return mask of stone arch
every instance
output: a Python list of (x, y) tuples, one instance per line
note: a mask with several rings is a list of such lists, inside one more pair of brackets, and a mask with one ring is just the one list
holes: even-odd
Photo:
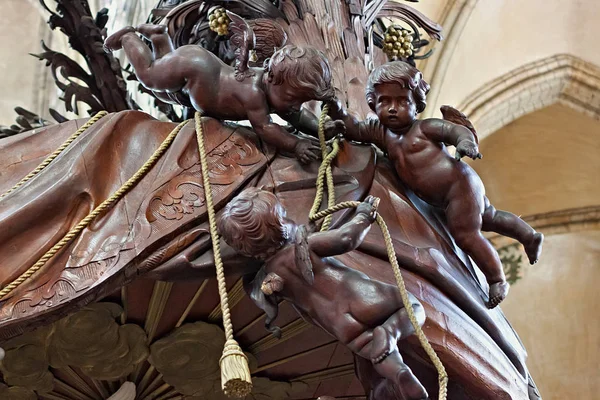
[(520, 117), (556, 103), (565, 105), (577, 111), (596, 119), (600, 119), (600, 67), (568, 54), (559, 54), (526, 64), (503, 75), (484, 85), (466, 98), (457, 108), (462, 111), (469, 117), (478, 131), (481, 140), (485, 137)]

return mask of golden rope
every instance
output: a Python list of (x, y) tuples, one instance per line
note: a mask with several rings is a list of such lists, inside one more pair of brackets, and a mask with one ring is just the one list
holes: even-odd
[(25, 272), (16, 279), (0, 290), (0, 300), (10, 293), (29, 278), (46, 264), (54, 255), (74, 238), (94, 220), (99, 215), (109, 209), (143, 178), (168, 148), (178, 133), (188, 121), (184, 121), (177, 126), (165, 139), (160, 146), (137, 172), (114, 193), (97, 207), (64, 236), (63, 238), (41, 257), (38, 261)]
[(14, 186), (10, 189), (4, 193), (0, 195), (0, 199), (4, 198), (7, 195), (23, 185), (35, 176), (40, 172), (47, 166), (59, 155), (78, 137), (101, 118), (108, 114), (106, 111), (100, 111), (93, 117), (89, 120), (71, 136), (55, 151), (49, 156), (33, 171), (21, 180)]
[[(335, 189), (332, 172), (331, 163), (338, 153), (339, 151), (339, 143), (337, 139), (333, 141), (332, 150), (328, 155), (327, 150), (324, 125), (328, 114), (329, 107), (326, 103), (323, 107), (318, 124), (318, 134), (322, 157), (323, 160), (318, 170), (317, 183), (317, 191), (313, 205), (309, 213), (309, 218), (317, 212), (321, 206), (324, 192), (324, 188), (322, 183), (324, 176), (326, 179), (328, 198), (328, 207), (331, 207), (335, 205)], [(328, 229), (331, 223), (332, 215), (328, 215), (325, 219), (321, 227), (321, 231), (324, 231)]]
[(225, 279), (223, 262), (221, 258), (219, 237), (217, 227), (209, 175), (208, 165), (203, 135), (201, 114), (197, 112), (195, 116), (195, 124), (200, 156), (205, 197), (214, 256), (223, 321), (225, 331), (226, 341), (222, 356), (220, 360), (222, 390), (229, 396), (242, 398), (248, 395), (252, 389), (252, 382), (247, 358), (234, 338)]

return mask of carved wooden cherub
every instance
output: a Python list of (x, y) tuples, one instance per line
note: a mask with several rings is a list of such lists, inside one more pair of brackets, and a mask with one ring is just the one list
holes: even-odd
[[(330, 100), (334, 95), (330, 67), (326, 56), (314, 48), (289, 45), (276, 51), (262, 69), (248, 67), (249, 53), (254, 44), (254, 34), (245, 21), (234, 13), (228, 13), (232, 21), (230, 28), (233, 34), (231, 40), (237, 47), (235, 68), (228, 66), (212, 53), (198, 45), (186, 45), (175, 49), (165, 26), (148, 24), (123, 28), (106, 39), (105, 48), (110, 51), (123, 49), (135, 71), (138, 80), (147, 88), (153, 91), (160, 99), (168, 102), (181, 103), (183, 97), (189, 97), (190, 105), (205, 115), (224, 120), (249, 120), (256, 133), (263, 139), (280, 150), (294, 154), (300, 161), (305, 163), (317, 158), (320, 150), (312, 141), (295, 136), (271, 120), (270, 113), (276, 113), (294, 125), (309, 120), (314, 132), (316, 125), (314, 115), (305, 116), (300, 106), (305, 102), (313, 100)], [(142, 40), (136, 33), (140, 34), (152, 43), (152, 51)]]
[[(509, 288), (498, 253), (480, 231), (493, 231), (515, 239), (523, 244), (530, 263), (536, 263), (542, 250), (543, 236), (514, 214), (495, 209), (485, 195), (485, 188), (479, 176), (469, 165), (460, 161), (460, 157), (481, 158), (474, 130), (465, 116), (447, 107), (442, 109), (445, 117), (461, 124), (439, 119), (416, 120), (416, 116), (425, 109), (429, 87), (418, 70), (406, 63), (399, 61), (385, 64), (373, 70), (369, 78), (366, 93), (368, 104), (378, 116), (378, 120), (359, 121), (348, 113), (338, 100), (330, 101), (330, 117), (344, 121), (346, 128), (345, 138), (375, 144), (388, 155), (403, 183), (425, 202), (445, 210), (449, 230), (458, 246), (464, 250), (482, 270), (490, 286), (488, 307), (493, 308), (506, 298)], [(456, 145), (456, 159), (451, 158), (444, 144)]]
[[(427, 392), (403, 361), (396, 342), (414, 333), (396, 286), (370, 279), (367, 275), (346, 266), (334, 257), (358, 248), (376, 217), (376, 200), (370, 196), (357, 208), (353, 219), (339, 228), (324, 232), (308, 234), (305, 227), (297, 225), (286, 217), (286, 212), (274, 194), (257, 188), (249, 188), (230, 201), (219, 218), (218, 229), (225, 241), (239, 253), (246, 256), (264, 260), (264, 265), (252, 280), (246, 282), (246, 289), (257, 305), (266, 311), (266, 327), (277, 335), (278, 328), (271, 326), (278, 313), (278, 299), (288, 300), (304, 318), (325, 330), (361, 357), (371, 360), (377, 373), (390, 380), (405, 399), (427, 399)], [(411, 305), (421, 325), (425, 319), (424, 311), (418, 300), (411, 295)]]

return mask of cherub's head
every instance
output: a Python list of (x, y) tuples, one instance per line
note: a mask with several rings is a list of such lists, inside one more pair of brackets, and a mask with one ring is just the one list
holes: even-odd
[(412, 124), (416, 119), (417, 114), (425, 110), (426, 104), (426, 96), (430, 88), (429, 84), (423, 80), (421, 72), (407, 63), (400, 61), (395, 61), (377, 67), (370, 74), (366, 90), (366, 96), (369, 106), (377, 115), (382, 124), (391, 129), (400, 129)]
[(332, 84), (332, 76), (329, 63), (325, 55), (316, 48), (287, 45), (275, 52), (271, 58), (265, 61), (265, 71), (268, 85), (267, 94), (270, 106), (277, 113), (287, 113), (300, 110), (301, 105), (305, 102), (313, 100), (327, 101), (332, 99), (335, 94)]
[(252, 258), (265, 259), (271, 256), (285, 244), (288, 238), (288, 229), (285, 218), (286, 214), (285, 210), (275, 195), (270, 192), (257, 188), (247, 188), (228, 203), (218, 221), (218, 231), (226, 242), (239, 253)]

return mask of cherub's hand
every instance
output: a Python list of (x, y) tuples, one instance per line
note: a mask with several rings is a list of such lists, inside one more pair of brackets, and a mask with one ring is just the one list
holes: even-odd
[(474, 142), (470, 140), (461, 140), (456, 147), (456, 160), (460, 160), (462, 157), (466, 156), (473, 159), (481, 159), (482, 157), (481, 153), (479, 153), (478, 145)]
[(320, 152), (320, 148), (312, 141), (307, 139), (299, 139), (295, 147), (294, 151), (296, 158), (302, 163), (307, 164), (314, 160), (318, 160)]
[(329, 111), (337, 111), (342, 110), (343, 106), (340, 100), (336, 97), (333, 98), (333, 99), (325, 101), (322, 102), (322, 109), (326, 104), (329, 108)]
[(346, 130), (345, 123), (341, 120), (330, 120), (324, 123), (324, 130), (325, 138), (328, 140), (334, 137), (339, 134), (344, 134)]
[(380, 199), (376, 197), (369, 195), (361, 204), (357, 206), (356, 210), (357, 214), (363, 213), (368, 217), (371, 222), (375, 221), (377, 217), (377, 210), (379, 203)]

